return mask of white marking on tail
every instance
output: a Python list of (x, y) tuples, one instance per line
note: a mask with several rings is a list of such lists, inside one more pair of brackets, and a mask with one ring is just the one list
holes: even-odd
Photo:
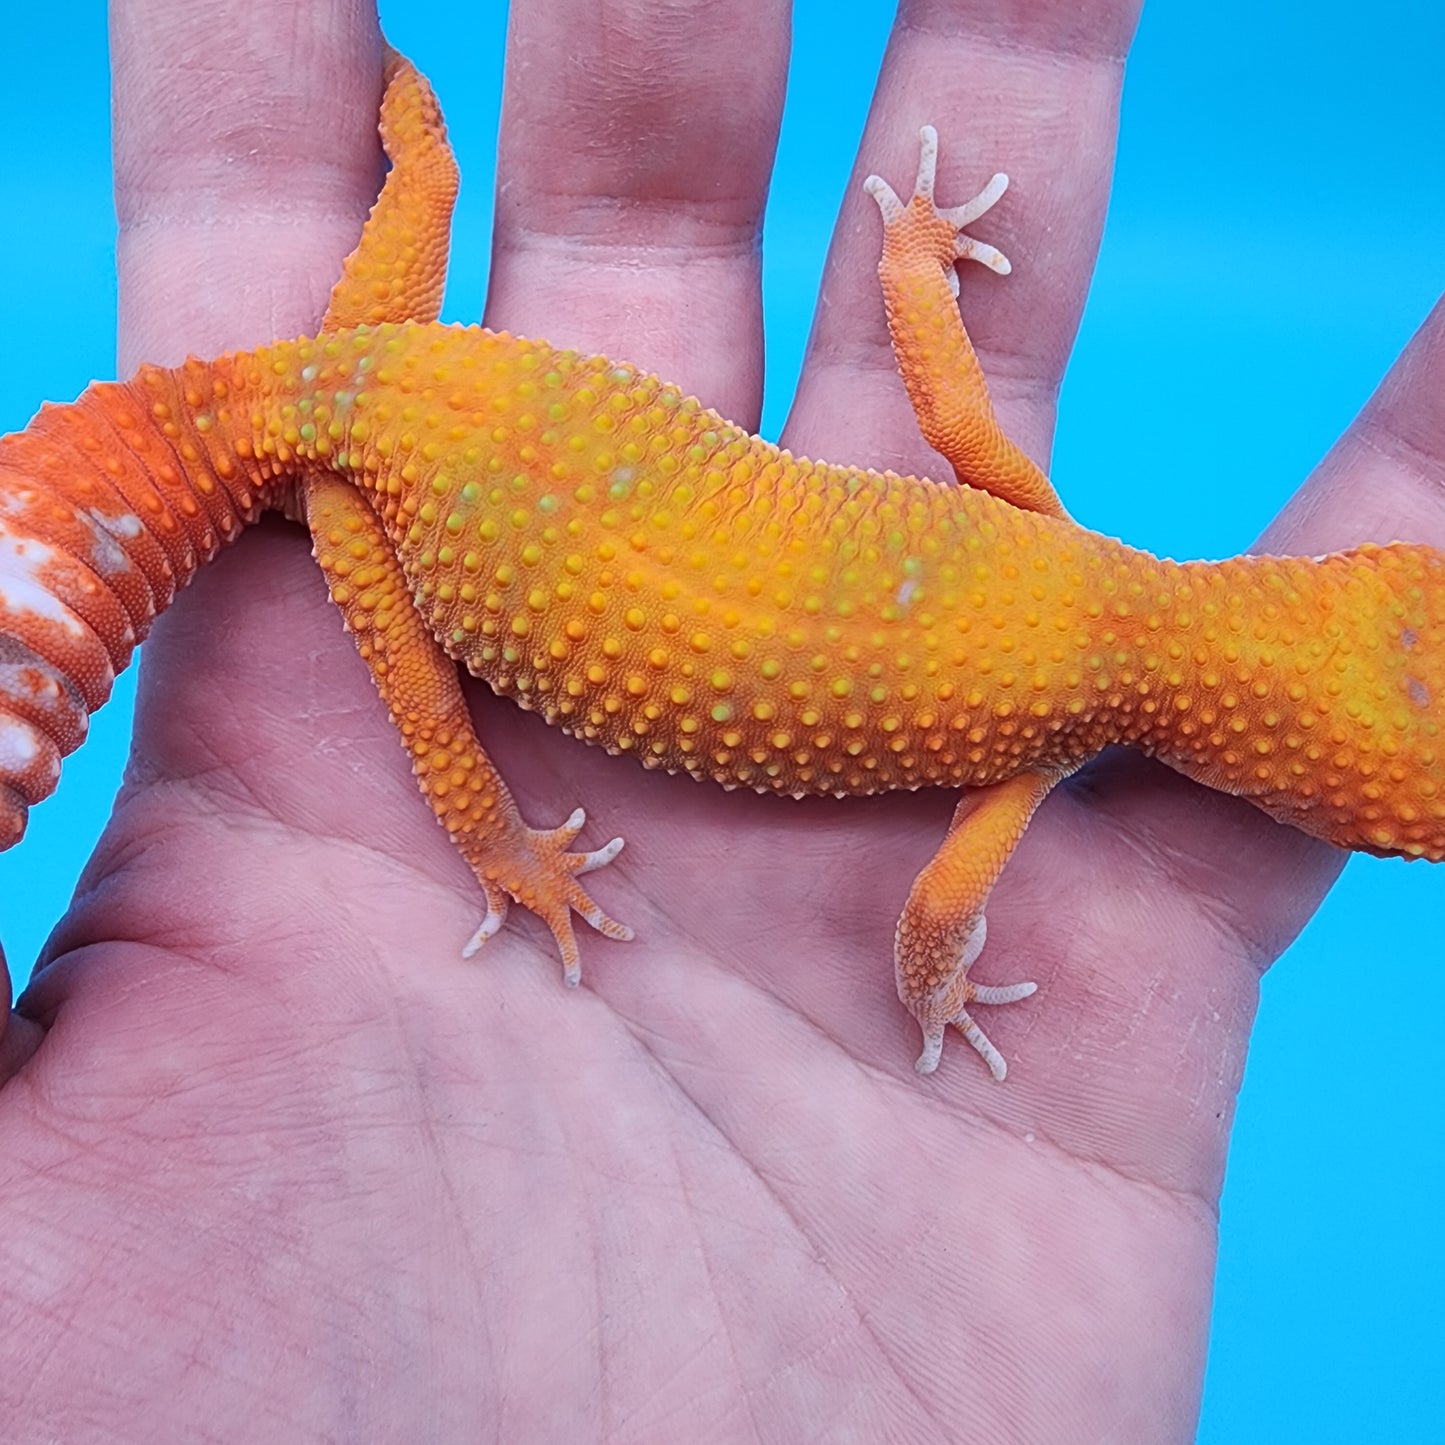
[(47, 622), (56, 623), (71, 637), (85, 637), (89, 631), (85, 624), (66, 606), (41, 584), (33, 580), (33, 569), (27, 569), (22, 558), (16, 566), (16, 559), (0, 550), (0, 611), (7, 611), (17, 616), (28, 613)]
[(30, 537), (14, 534), (0, 525), (0, 559), (13, 559), (13, 565), (7, 566), (7, 570), (14, 575), (27, 576), (33, 580), (38, 570), (54, 561), (57, 554), (51, 547)]
[(29, 724), (14, 717), (0, 719), (0, 771), (15, 773), (24, 772), (35, 760), (41, 749), (39, 733)]
[(95, 542), (91, 549), (91, 565), (100, 576), (107, 577), (130, 571), (132, 566), (131, 559), (119, 542), (102, 526), (97, 526)]
[(48, 665), (38, 662), (28, 664), (10, 664), (0, 665), (0, 696), (29, 701), (43, 698), (50, 701), (61, 696), (62, 686), (58, 675)]
[(112, 516), (107, 515), (97, 508), (91, 508), (89, 514), (98, 525), (118, 538), (134, 538), (140, 536), (145, 530), (144, 525), (138, 517), (132, 513), (122, 513)]

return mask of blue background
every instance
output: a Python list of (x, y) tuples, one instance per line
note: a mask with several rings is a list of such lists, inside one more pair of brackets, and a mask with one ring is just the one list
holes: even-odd
[[(1172, 556), (1222, 555), (1245, 548), (1353, 415), (1445, 284), (1445, 9), (1429, 0), (1175, 0), (1147, 9), (1127, 76), (1121, 161), (1100, 268), (1066, 385), (1054, 474), (1073, 513), (1092, 525)], [(1224, 1205), (1215, 1329), (1200, 1438), (1206, 1442), (1437, 1439), (1445, 1413), (1442, 1093), (1440, 919), (1445, 871), (1356, 859), (1311, 928), (1268, 977), (1240, 1109)], [(104, 20), (94, 0), (52, 0), (10, 12), (0, 131), (9, 139), (7, 223), (0, 231), (7, 341), (0, 349), (0, 425), (19, 427), (42, 399), (65, 399), (114, 370), (114, 275)], [(770, 359), (765, 431), (776, 435), (801, 358), (815, 283), (892, 14), (889, 4), (800, 0), (794, 73), (765, 245)], [(389, 34), (429, 72), (446, 107), (466, 177), (447, 315), (474, 319), (482, 305), (504, 21), (498, 5), (384, 3)], [(3, 937), (21, 976), (56, 918), (107, 815), (127, 747), (132, 671), (18, 850), (0, 859)], [(1120, 452), (1150, 468), (1121, 476), (1111, 465)], [(1340, 1034), (1346, 1025), (1374, 1043), (1371, 1054)]]

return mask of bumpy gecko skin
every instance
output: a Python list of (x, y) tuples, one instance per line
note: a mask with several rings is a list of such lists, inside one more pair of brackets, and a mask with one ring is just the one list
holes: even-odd
[(851, 795), (930, 785), (964, 789), (948, 838), (915, 884), (900, 919), (895, 962), (899, 992), (924, 1034), (920, 1071), (936, 1067), (947, 1025), (957, 1025), (1000, 1079), (1006, 1067), (967, 1009), (1027, 997), (1034, 985), (974, 986), (967, 973), (984, 942), (987, 893), (1049, 788), (1109, 744), (1127, 743), (1330, 843), (1387, 855), (1445, 858), (1445, 558), (1424, 545), (1367, 546), (1317, 560), (1258, 557), (1179, 565), (1135, 551), (1069, 521), (1048, 481), (1000, 430), (954, 300), (958, 259), (1009, 269), (999, 252), (960, 233), (1004, 193), (1002, 176), (965, 207), (938, 209), (932, 196), (937, 137), (925, 129), (916, 191), (906, 205), (876, 176), (867, 183), (884, 216), (883, 291), (899, 366), (926, 437), (952, 464), (961, 486), (794, 458), (635, 367), (493, 332), (436, 325), (455, 172), (431, 91), (406, 61), (391, 55), (381, 124), (393, 170), (318, 336), (91, 387), (72, 407), (48, 407), (0, 448), (0, 844), (14, 843), (149, 624), (201, 565), (268, 507), (305, 517), (324, 575), (412, 757), (423, 793), (477, 875), (488, 905), (469, 952), (501, 927), (510, 899), (538, 912), (556, 934), (569, 984), (581, 977), (571, 912), (613, 937), (630, 937), (577, 882), (615, 857), (622, 841), (574, 853), (582, 812), (550, 831), (529, 828), (468, 722), (454, 661), (567, 732), (650, 766), (766, 793)]

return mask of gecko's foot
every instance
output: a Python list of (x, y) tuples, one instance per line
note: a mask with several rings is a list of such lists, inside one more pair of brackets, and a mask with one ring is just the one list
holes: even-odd
[[(996, 1081), (1004, 1081), (1007, 1073), (1006, 1061), (981, 1029), (965, 1007), (960, 1007), (954, 1015), (945, 1021), (956, 1026), (984, 1061)], [(967, 1001), (986, 1004), (1001, 1004), (1014, 1002), (1030, 996), (1038, 990), (1034, 982), (1022, 982), (1014, 985), (996, 986), (965, 984)], [(942, 1052), (945, 1025), (941, 1024), (924, 1028), (924, 1048), (915, 1064), (916, 1072), (929, 1075), (937, 1068)]]
[(906, 205), (882, 177), (870, 174), (863, 185), (880, 207), (890, 243), (931, 252), (948, 274), (951, 289), (957, 296), (958, 284), (954, 263), (959, 260), (974, 260), (1003, 276), (1011, 270), (1010, 262), (997, 248), (963, 234), (962, 230), (987, 212), (1005, 192), (1009, 177), (998, 172), (973, 199), (957, 207), (940, 208), (933, 199), (938, 153), (938, 132), (930, 125), (920, 130), (920, 161), (913, 195)]
[(580, 956), (570, 920), (573, 910), (604, 936), (623, 941), (633, 939), (633, 930), (606, 915), (576, 879), (611, 862), (624, 847), (620, 837), (589, 853), (567, 851), (585, 823), (585, 812), (579, 807), (559, 829), (537, 830), (520, 827), (504, 840), (491, 840), (472, 863), (487, 898), (488, 913), (463, 950), (463, 957), (472, 957), (504, 923), (510, 901), (515, 901), (535, 913), (549, 926), (560, 948), (566, 986), (576, 987), (581, 977)]
[(939, 1065), (946, 1028), (951, 1024), (958, 1028), (984, 1061), (996, 1081), (1003, 1081), (1007, 1073), (1007, 1063), (967, 1010), (969, 1004), (999, 1005), (1018, 1001), (1034, 994), (1038, 987), (1032, 981), (1006, 985), (974, 984), (966, 974), (982, 950), (986, 937), (986, 917), (980, 914), (967, 936), (958, 961), (946, 980), (926, 997), (915, 998), (907, 982), (920, 976), (920, 964), (926, 969), (928, 964), (910, 955), (938, 945), (938, 939), (926, 940), (900, 927), (897, 962), (901, 998), (918, 1021), (924, 1037), (923, 1049), (914, 1066), (919, 1074), (931, 1074)]

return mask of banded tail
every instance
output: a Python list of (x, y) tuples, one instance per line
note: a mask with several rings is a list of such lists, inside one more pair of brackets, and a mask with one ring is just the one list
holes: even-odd
[(226, 442), (230, 363), (190, 362), (174, 372), (148, 368), (130, 383), (94, 384), (73, 405), (45, 405), (25, 431), (0, 438), (0, 850), (22, 837), (30, 806), (55, 790), (62, 758), (84, 741), (90, 715), (108, 699), (115, 678), (177, 590), (262, 510), (262, 485), (273, 469), (255, 464), (245, 442)]

